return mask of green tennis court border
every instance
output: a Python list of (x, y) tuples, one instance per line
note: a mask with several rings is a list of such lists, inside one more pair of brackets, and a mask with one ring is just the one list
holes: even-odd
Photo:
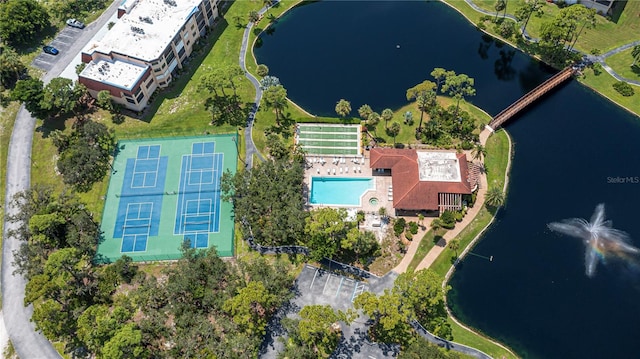
[[(125, 254), (137, 262), (144, 261), (175, 260), (183, 257), (180, 248), (185, 235), (173, 235), (176, 221), (177, 201), (179, 196), (174, 194), (179, 190), (183, 155), (191, 155), (193, 143), (213, 141), (215, 145), (214, 153), (224, 153), (222, 172), (229, 170), (232, 174), (236, 174), (238, 159), (237, 134), (223, 134), (219, 135), (123, 140), (118, 142), (118, 151), (113, 163), (113, 168), (105, 200), (101, 225), (103, 239), (99, 245), (96, 258), (97, 262), (113, 262)], [(162, 205), (158, 235), (147, 239), (147, 246), (145, 251), (135, 252), (121, 252), (122, 238), (113, 238), (124, 179), (127, 161), (131, 158), (136, 158), (138, 146), (161, 145), (160, 157), (168, 157), (167, 170), (165, 174), (165, 193), (162, 197)], [(215, 246), (219, 256), (224, 257), (230, 257), (234, 255), (234, 217), (231, 203), (221, 200), (220, 207), (220, 221), (219, 232), (209, 233), (209, 247)]]
[(309, 155), (323, 155), (330, 156), (334, 155), (349, 156), (356, 156), (361, 155), (361, 136), (360, 125), (354, 124), (349, 125), (316, 123), (298, 123), (296, 130), (296, 143)]

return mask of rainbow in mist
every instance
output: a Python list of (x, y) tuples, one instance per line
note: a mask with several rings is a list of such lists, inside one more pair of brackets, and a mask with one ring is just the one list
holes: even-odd
[(633, 260), (633, 256), (640, 253), (639, 249), (629, 244), (629, 237), (625, 232), (612, 228), (612, 224), (610, 220), (605, 220), (604, 204), (598, 204), (589, 222), (581, 218), (574, 218), (548, 224), (548, 227), (552, 230), (567, 235), (583, 239), (586, 247), (585, 256), (586, 276), (593, 277), (598, 262), (606, 263), (607, 258), (616, 258), (630, 261)]

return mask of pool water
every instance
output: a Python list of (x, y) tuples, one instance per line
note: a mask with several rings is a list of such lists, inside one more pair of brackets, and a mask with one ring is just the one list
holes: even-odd
[(311, 186), (310, 203), (320, 205), (361, 206), (361, 198), (364, 193), (369, 190), (374, 189), (374, 183), (373, 178), (356, 178), (334, 177), (312, 177)]

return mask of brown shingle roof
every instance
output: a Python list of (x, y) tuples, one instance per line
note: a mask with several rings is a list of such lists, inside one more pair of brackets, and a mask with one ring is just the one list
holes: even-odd
[(469, 170), (465, 154), (456, 154), (460, 168), (461, 182), (419, 181), (419, 171), (417, 157), (417, 151), (412, 149), (373, 148), (370, 153), (370, 168), (375, 169), (390, 169), (392, 174), (393, 196), (393, 207), (397, 209), (410, 210), (438, 210), (438, 193), (451, 193), (470, 194), (472, 188), (469, 182)]

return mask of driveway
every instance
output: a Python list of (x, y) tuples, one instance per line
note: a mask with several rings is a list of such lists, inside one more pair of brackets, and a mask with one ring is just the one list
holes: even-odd
[[(6, 211), (3, 237), (2, 260), (2, 307), (4, 324), (7, 332), (13, 344), (16, 354), (21, 358), (37, 359), (44, 358), (59, 358), (60, 356), (52, 345), (41, 333), (36, 331), (34, 325), (30, 320), (33, 310), (32, 306), (24, 307), (24, 297), (26, 281), (21, 275), (14, 275), (14, 251), (19, 248), (21, 243), (17, 238), (8, 235), (11, 230), (15, 228), (20, 224), (7, 222), (7, 217), (16, 213), (17, 209), (11, 201), (15, 194), (30, 189), (30, 183), (32, 141), (36, 121), (22, 106), (17, 114), (14, 127), (9, 146), (6, 175), (5, 206)], [(117, 9), (119, 2), (115, 1), (98, 20), (76, 33), (66, 29), (51, 43), (62, 51), (55, 59), (39, 56), (33, 64), (35, 66), (46, 65), (48, 70), (42, 79), (46, 84), (53, 78), (59, 75), (78, 53), (107, 21)]]

